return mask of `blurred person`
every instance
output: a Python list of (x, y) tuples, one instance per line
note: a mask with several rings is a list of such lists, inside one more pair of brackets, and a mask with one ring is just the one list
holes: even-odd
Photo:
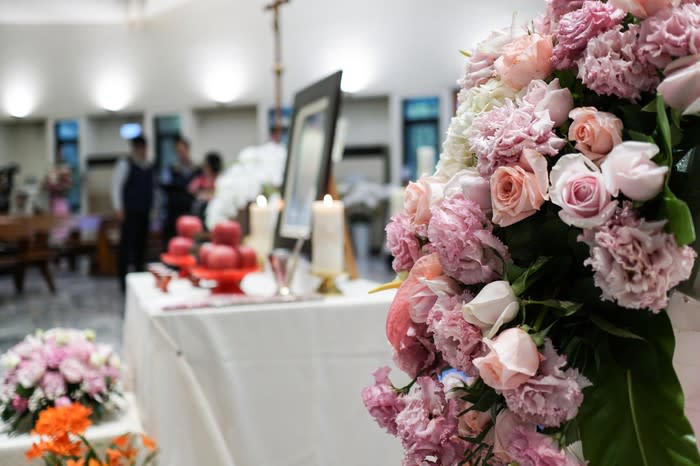
[(206, 154), (204, 163), (200, 174), (193, 179), (188, 186), (188, 190), (194, 199), (192, 212), (204, 220), (204, 216), (207, 205), (214, 195), (216, 181), (222, 169), (222, 159), (219, 153), (213, 151)]
[(146, 249), (149, 232), (149, 219), (154, 197), (154, 169), (147, 159), (147, 141), (143, 136), (131, 139), (131, 156), (118, 161), (113, 175), (112, 194), (112, 201), (116, 217), (121, 223), (121, 236), (119, 250), (119, 260), (118, 267), (121, 290), (125, 291), (125, 278), (130, 264), (134, 265), (136, 272), (145, 270)]
[(162, 232), (163, 247), (167, 248), (168, 241), (176, 235), (176, 222), (179, 216), (190, 214), (194, 198), (188, 190), (188, 184), (200, 173), (191, 158), (189, 141), (180, 136), (175, 143), (176, 161), (167, 170), (160, 184), (164, 195), (163, 199), (165, 203), (165, 215)]

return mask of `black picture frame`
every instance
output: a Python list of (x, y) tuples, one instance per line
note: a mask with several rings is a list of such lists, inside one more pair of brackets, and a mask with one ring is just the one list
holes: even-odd
[[(332, 154), (341, 100), (341, 87), (342, 71), (338, 71), (300, 91), (295, 95), (287, 148), (287, 156), (284, 179), (281, 192), (284, 200), (284, 205), (277, 224), (275, 246), (281, 248), (292, 248), (298, 238), (310, 238), (311, 228), (311, 209), (310, 202), (321, 199), (327, 194), (332, 168)], [(319, 158), (314, 164), (318, 169), (318, 173), (310, 173), (301, 169), (300, 161), (302, 157), (300, 144), (304, 142), (301, 132), (307, 129), (307, 124), (312, 118), (322, 129), (323, 138)], [(305, 181), (312, 179), (314, 189), (309, 190)], [(297, 196), (304, 187), (306, 196)], [(304, 201), (297, 201), (302, 197), (306, 197)], [(311, 200), (307, 198), (314, 193)]]

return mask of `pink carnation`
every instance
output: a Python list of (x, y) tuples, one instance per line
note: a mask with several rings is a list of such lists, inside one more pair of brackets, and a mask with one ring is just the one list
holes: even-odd
[(67, 382), (72, 383), (79, 383), (83, 380), (85, 373), (85, 368), (83, 364), (76, 359), (72, 358), (67, 358), (62, 361), (59, 368), (61, 373), (65, 378)]
[(517, 107), (512, 101), (506, 101), (505, 105), (480, 115), (475, 118), (467, 140), (478, 158), (477, 168), (482, 176), (487, 177), (493, 174), (499, 166), (517, 165), (521, 155), (525, 149), (532, 149), (544, 155), (555, 156), (565, 144), (564, 140), (557, 137), (553, 130), (555, 126), (547, 110), (536, 111), (534, 106), (526, 102)]
[(17, 370), (17, 382), (25, 388), (30, 388), (36, 386), (43, 376), (46, 370), (46, 362), (39, 356), (38, 356), (21, 362)]
[(397, 367), (413, 378), (423, 374), (429, 374), (437, 370), (442, 364), (434, 344), (430, 337), (426, 324), (417, 324), (413, 323), (409, 327), (405, 335), (401, 340), (395, 350), (393, 359)]
[(668, 292), (681, 282), (689, 278), (696, 256), (695, 250), (687, 246), (679, 247), (674, 236), (664, 231), (664, 221), (650, 222), (639, 218), (628, 201), (606, 224), (595, 230), (585, 230), (578, 240), (585, 242), (590, 248), (590, 257), (584, 262), (593, 268), (595, 284), (601, 289), (603, 299), (616, 302), (620, 306), (633, 309), (649, 309), (657, 313), (664, 309), (668, 303)]
[(12, 399), (11, 405), (14, 410), (19, 414), (24, 413), (28, 408), (28, 399), (22, 397), (16, 394)]
[(641, 97), (641, 93), (654, 90), (660, 81), (655, 68), (637, 57), (637, 39), (639, 32), (639, 27), (635, 25), (630, 25), (628, 30), (623, 32), (620, 26), (605, 32), (589, 41), (584, 55), (578, 62), (579, 71), (578, 76), (588, 88), (601, 95), (613, 95), (627, 100), (636, 101)]
[(397, 435), (396, 416), (403, 408), (403, 402), (394, 389), (388, 377), (390, 370), (387, 366), (375, 370), (373, 374), (375, 381), (373, 385), (366, 387), (362, 390), (362, 396), (363, 402), (370, 414), (380, 426), (392, 435)]
[(48, 368), (53, 369), (57, 369), (59, 366), (62, 360), (66, 357), (67, 353), (65, 347), (61, 347), (57, 346), (52, 342), (48, 342), (42, 351), (43, 356), (46, 362)]
[(676, 8), (664, 9), (657, 14), (643, 21), (640, 30), (640, 44), (638, 50), (638, 56), (659, 68), (665, 68), (674, 58), (700, 53), (700, 5), (694, 4), (687, 4)]
[(503, 392), (508, 408), (526, 422), (551, 427), (558, 427), (564, 422), (575, 418), (583, 401), (582, 389), (591, 384), (581, 376), (576, 369), (563, 370), (567, 363), (566, 358), (557, 354), (550, 340), (547, 339), (543, 353), (545, 358), (537, 375), (513, 390), (507, 390)]
[(54, 400), (66, 394), (66, 386), (64, 378), (60, 373), (53, 371), (47, 371), (44, 375), (41, 381), (40, 385), (46, 397), (50, 400)]
[(464, 319), (461, 308), (464, 303), (470, 301), (473, 297), (468, 291), (465, 295), (440, 298), (430, 312), (428, 319), (428, 330), (433, 333), (435, 346), (447, 363), (454, 368), (472, 376), (477, 376), (478, 372), (472, 364), (474, 358), (485, 355), (486, 348), (482, 341), (482, 333), (479, 328), (469, 323)]
[(589, 41), (600, 33), (608, 30), (620, 24), (625, 16), (625, 12), (609, 4), (589, 0), (584, 3), (580, 9), (565, 14), (560, 20), (556, 34), (557, 43), (554, 48), (554, 61), (556, 69), (566, 69), (571, 67), (581, 56)]
[(82, 385), (83, 390), (89, 395), (94, 398), (95, 398), (107, 391), (106, 381), (103, 375), (97, 371), (89, 371), (85, 376)]
[(431, 221), (428, 228), (428, 236), (432, 247), (437, 254), (441, 265), (445, 273), (467, 285), (490, 282), (502, 276), (505, 261), (509, 260), (507, 248), (492, 232), (492, 225), (478, 205), (474, 201), (466, 199), (463, 194), (459, 193), (452, 197), (444, 199), (439, 205), (433, 208)]
[(548, 15), (555, 19), (557, 21), (561, 19), (561, 17), (568, 13), (578, 9), (582, 7), (584, 3), (584, 0), (547, 0), (546, 2), (548, 6)]
[(436, 457), (436, 463), (445, 466), (455, 466), (464, 460), (465, 453), (471, 445), (458, 437), (458, 407), (456, 398), (446, 399), (442, 383), (430, 377), (419, 377), (416, 383), (404, 400), (406, 407), (396, 416), (396, 421), (398, 436), (401, 440), (405, 451), (404, 465), (425, 465), (427, 457)]
[[(463, 89), (467, 89), (479, 86), (487, 82), (495, 76), (495, 61), (501, 56), (503, 47), (514, 39), (512, 27), (507, 29), (496, 30), (491, 33), (488, 38), (478, 43), (471, 55), (468, 62), (464, 78), (460, 82)], [(458, 102), (462, 102), (461, 94)]]
[(418, 239), (413, 231), (410, 218), (404, 211), (390, 218), (392, 219), (386, 228), (387, 238), (387, 245), (394, 259), (392, 265), (394, 271), (399, 272), (410, 270), (413, 266), (416, 260), (420, 257), (421, 251), (421, 247)]
[(526, 428), (522, 426), (516, 426), (509, 437), (507, 444), (504, 445), (507, 454), (520, 466), (582, 466), (581, 462), (570, 456), (560, 449), (558, 445), (551, 437)]

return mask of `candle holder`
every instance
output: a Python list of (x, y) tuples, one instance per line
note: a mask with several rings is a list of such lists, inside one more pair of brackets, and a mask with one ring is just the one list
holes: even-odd
[(319, 276), (322, 280), (317, 290), (317, 293), (326, 296), (338, 296), (343, 294), (341, 290), (337, 287), (336, 280), (337, 274), (324, 274), (316, 273), (313, 275)]

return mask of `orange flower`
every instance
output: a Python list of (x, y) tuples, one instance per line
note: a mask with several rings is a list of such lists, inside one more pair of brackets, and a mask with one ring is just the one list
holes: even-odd
[(110, 466), (122, 466), (122, 459), (124, 459), (124, 455), (121, 451), (110, 448), (106, 449), (107, 463)]
[(124, 434), (113, 439), (112, 443), (120, 449), (125, 449), (128, 445), (131, 439), (131, 438), (130, 434)]
[(103, 463), (95, 459), (90, 459), (88, 463), (88, 466), (109, 466), (105, 463)]
[(157, 448), (157, 443), (151, 438), (145, 434), (141, 434), (143, 444), (148, 450), (153, 451)]
[(66, 433), (71, 433), (79, 435), (83, 434), (91, 424), (89, 417), (92, 413), (92, 410), (78, 403), (76, 403), (63, 407), (55, 407), (49, 408), (41, 412), (34, 428), (33, 434), (52, 437), (56, 437)]
[(67, 466), (84, 466), (84, 459), (80, 458), (82, 459), (76, 460), (67, 460), (66, 465)]

